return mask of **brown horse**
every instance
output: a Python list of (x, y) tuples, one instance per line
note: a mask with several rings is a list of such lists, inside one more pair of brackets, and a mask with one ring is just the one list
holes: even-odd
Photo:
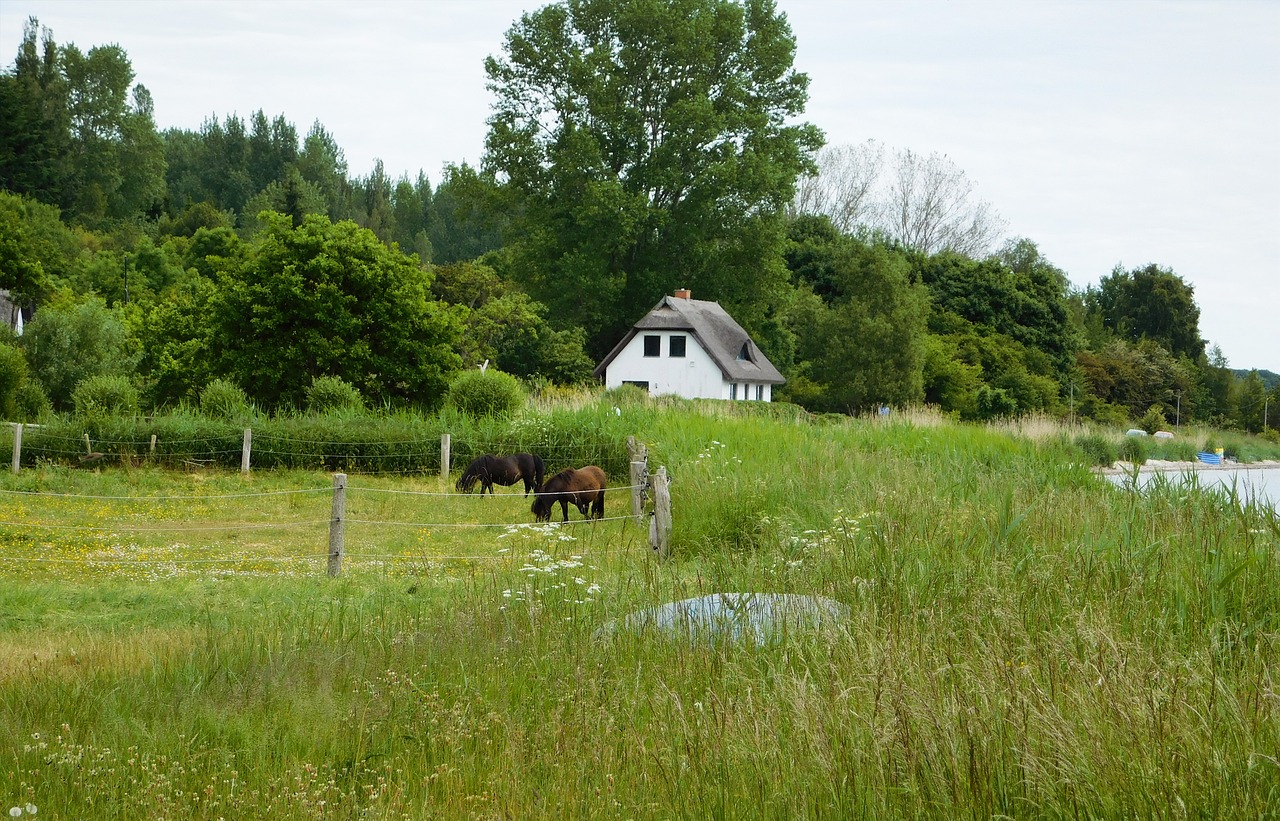
[(550, 521), (554, 503), (560, 502), (564, 522), (568, 521), (568, 504), (573, 503), (585, 518), (603, 519), (604, 512), (605, 490), (607, 486), (607, 476), (601, 468), (592, 465), (576, 469), (566, 468), (548, 479), (537, 492), (531, 510), (537, 521)]
[(523, 480), (526, 496), (541, 486), (544, 474), (544, 463), (540, 456), (527, 453), (518, 453), (513, 455), (501, 457), (487, 454), (475, 458), (459, 478), (456, 485), (458, 490), (465, 493), (470, 493), (476, 483), (480, 482), (482, 495), (487, 491), (491, 496), (494, 492), (493, 485), (498, 484), (509, 486)]

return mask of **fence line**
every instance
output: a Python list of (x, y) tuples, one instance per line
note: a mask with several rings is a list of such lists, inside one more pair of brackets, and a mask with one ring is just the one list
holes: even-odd
[[(278, 522), (238, 522), (147, 527), (122, 525), (108, 527), (0, 520), (0, 526), (41, 530), (65, 530), (99, 533), (155, 533), (214, 532), (280, 529), (329, 525), (330, 546), (327, 554), (329, 576), (340, 574), (344, 554), (345, 532), (348, 524), (427, 529), (462, 528), (502, 528), (513, 534), (525, 529), (547, 527), (541, 523), (402, 522), (346, 518), (346, 497), (348, 490), (415, 496), (466, 496), (470, 494), (371, 488), (348, 488), (346, 473), (334, 473), (333, 478), (331, 516), (326, 519)], [(586, 523), (629, 520), (640, 523), (649, 518), (649, 543), (661, 558), (666, 558), (671, 527), (670, 504), (665, 466), (650, 476), (646, 448), (628, 436), (627, 446), (633, 484), (609, 487), (605, 491), (632, 491), (632, 515), (549, 523), (555, 528)], [(225, 499), (278, 496), (326, 492), (329, 487), (291, 490), (246, 492), (206, 496), (176, 495), (154, 496), (129, 496), (47, 493), (36, 491), (0, 490), (0, 494), (36, 498), (123, 501), (214, 501)], [(15, 429), (14, 452), (14, 473), (20, 464), (21, 430), (19, 426)], [(247, 467), (251, 431), (246, 429), (244, 435), (244, 471)], [(190, 561), (213, 563), (244, 562), (244, 557)], [(447, 433), (441, 437), (441, 457), (448, 453), (449, 440)], [(654, 511), (646, 514), (644, 505), (646, 498), (654, 499)], [(71, 559), (67, 562), (108, 562), (96, 559)], [(189, 561), (169, 559), (152, 562), (173, 564)], [(363, 458), (391, 458), (391, 454), (372, 454)], [(9, 561), (39, 561), (14, 557), (0, 557)], [(102, 453), (87, 453), (90, 459), (102, 459)], [(361, 457), (322, 455), (322, 458), (357, 458)], [(420, 560), (444, 560), (448, 557), (424, 557)], [(420, 557), (395, 556), (396, 559), (416, 560)], [(444, 477), (448, 468), (446, 462), (441, 472)], [(146, 563), (131, 559), (130, 563)], [(275, 455), (279, 452), (261, 451)]]
[(113, 527), (98, 527), (86, 525), (69, 525), (34, 522), (22, 522), (0, 521), (0, 526), (10, 526), (43, 529), (117, 533), (121, 532), (136, 533), (201, 532), (212, 532), (230, 530), (246, 530), (277, 529), (311, 526), (331, 523), (329, 519), (289, 522), (249, 523), (229, 523), (216, 525), (196, 526), (146, 527), (117, 526)]
[[(440, 492), (401, 490), (362, 487), (348, 489), (362, 493), (378, 493), (420, 496), (482, 498), (487, 494), (448, 492)], [(605, 488), (606, 492), (611, 491), (633, 490), (640, 488), (647, 487), (647, 485), (628, 485), (626, 486), (609, 486)], [(559, 495), (558, 493), (546, 494), (536, 491), (526, 494), (531, 496), (548, 495)], [(501, 494), (505, 496), (525, 495), (518, 491)]]
[(25, 491), (0, 489), (0, 495), (21, 495), (45, 498), (73, 498), (95, 500), (139, 501), (143, 500), (166, 501), (186, 501), (260, 497), (328, 492), (332, 489), (326, 487), (306, 489), (193, 496), (189, 495), (177, 496), (121, 496), (55, 493), (39, 491)]
[[(493, 523), (469, 523), (465, 522), (443, 523), (407, 522), (355, 519), (347, 519), (348, 523), (357, 524), (403, 527), (439, 528), (506, 528), (515, 529), (536, 527), (546, 523), (519, 523), (515, 524), (503, 522)], [(631, 520), (632, 516), (622, 516), (618, 517), (590, 518), (557, 522), (557, 526), (589, 524), (597, 522)]]
[(19, 563), (64, 564), (109, 564), (132, 565), (197, 564), (218, 564), (252, 562), (263, 562), (282, 563), (324, 558), (324, 553), (305, 553), (291, 556), (259, 556), (249, 557), (245, 556), (211, 559), (139, 559), (91, 558), (60, 559), (56, 558), (29, 558), (6, 556), (0, 556), (0, 562)]

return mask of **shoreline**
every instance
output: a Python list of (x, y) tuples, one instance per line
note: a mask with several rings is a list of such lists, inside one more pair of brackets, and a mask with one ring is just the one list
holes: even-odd
[[(1216, 465), (1207, 464), (1196, 461), (1182, 462), (1152, 459), (1137, 467), (1138, 474), (1177, 472), (1224, 471), (1280, 469), (1280, 461), (1266, 460), (1252, 463), (1226, 462)], [(1127, 462), (1119, 461), (1108, 467), (1096, 468), (1097, 472), (1106, 475), (1131, 475), (1134, 471), (1134, 464)]]

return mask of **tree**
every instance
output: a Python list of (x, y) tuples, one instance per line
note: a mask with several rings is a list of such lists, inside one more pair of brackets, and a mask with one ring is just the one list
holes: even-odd
[(305, 139), (302, 151), (298, 159), (297, 166), (302, 178), (318, 190), (326, 202), (328, 215), (333, 222), (352, 217), (351, 204), (351, 187), (348, 177), (348, 167), (342, 150), (331, 135), (316, 120)]
[(446, 165), (441, 183), (432, 195), (427, 223), (433, 261), (444, 264), (476, 259), (503, 246), (503, 233), (509, 219), (500, 206), (501, 194), (492, 174), (482, 173), (464, 163), (460, 165)]
[(926, 254), (949, 252), (974, 257), (984, 255), (998, 238), (1005, 224), (989, 203), (973, 200), (973, 185), (962, 170), (944, 155), (930, 154), (926, 158), (908, 149), (896, 153), (890, 169), (883, 224), (885, 232), (906, 247)]
[(57, 410), (69, 410), (72, 405), (72, 394), (77, 384), (92, 375), (129, 376), (133, 374), (138, 356), (117, 311), (107, 308), (101, 299), (92, 297), (80, 302), (57, 300), (43, 307), (26, 326), (20, 343), (26, 354), (31, 374), (42, 385)]
[(796, 196), (791, 206), (792, 216), (808, 215), (826, 216), (839, 231), (848, 234), (856, 233), (861, 227), (881, 227), (882, 196), (879, 192), (884, 161), (884, 147), (873, 139), (858, 145), (827, 145), (818, 151), (816, 157), (817, 172), (798, 181)]
[(883, 246), (872, 245), (841, 235), (826, 218), (800, 218), (793, 224), (787, 257), (801, 294), (787, 316), (795, 337), (799, 393), (793, 396), (812, 410), (858, 412), (883, 404), (906, 404), (922, 400), (928, 296), (922, 285), (911, 283), (909, 262), (903, 255)]
[(1205, 341), (1201, 338), (1198, 325), (1199, 309), (1194, 300), (1194, 288), (1168, 269), (1151, 264), (1128, 272), (1117, 266), (1110, 275), (1102, 277), (1098, 289), (1090, 291), (1090, 306), (1101, 315), (1104, 326), (1120, 338), (1135, 342), (1142, 339), (1149, 339), (1161, 345), (1174, 355), (1199, 362), (1205, 351)]
[[(0, 187), (59, 208), (67, 205), (67, 190), (71, 173), (70, 128), (67, 82), (60, 68), (57, 47), (49, 30), (40, 28), (36, 17), (27, 20), (13, 71), (0, 74), (0, 121), (5, 124), (0, 130)], [(43, 35), (37, 47), (37, 34)]]
[(1259, 433), (1263, 431), (1264, 414), (1264, 406), (1267, 400), (1267, 394), (1257, 369), (1251, 371), (1244, 379), (1239, 381), (1237, 392), (1237, 421), (1244, 430), (1253, 433)]
[(432, 290), (442, 301), (462, 306), (465, 310), (462, 355), (464, 366), (476, 366), (487, 360), (506, 373), (526, 378), (540, 376), (558, 383), (580, 383), (590, 378), (595, 363), (584, 351), (585, 333), (579, 328), (554, 330), (546, 319), (546, 307), (506, 283), (486, 264), (464, 262), (435, 268)]
[(116, 45), (93, 47), (86, 55), (73, 45), (57, 46), (48, 30), (43, 31), (43, 55), (36, 48), (37, 19), (29, 19), (13, 73), (0, 76), (0, 118), (6, 125), (0, 132), (0, 182), (4, 187), (58, 207), (66, 214), (89, 224), (130, 219), (158, 204), (164, 193), (164, 165), (162, 143), (154, 128), (151, 96), (144, 86), (133, 85), (134, 73), (125, 51)]
[(227, 375), (255, 399), (270, 407), (283, 402), (300, 406), (314, 377), (335, 376), (355, 386), (367, 397), (379, 401), (409, 401), (431, 406), (442, 396), (450, 373), (461, 365), (456, 350), (460, 329), (456, 314), (430, 297), (431, 276), (414, 258), (389, 250), (373, 233), (347, 221), (334, 224), (324, 217), (311, 215), (296, 229), (287, 215), (263, 213), (264, 228), (238, 256), (218, 272), (219, 288), (209, 303), (214, 327), (210, 341), (218, 375)]
[(49, 289), (67, 280), (80, 245), (73, 234), (61, 221), (58, 208), (0, 190), (0, 287), (10, 291), (12, 300), (16, 305), (33, 305), (44, 297)]
[(795, 122), (807, 99), (808, 77), (793, 70), (795, 42), (786, 20), (771, 0), (565, 0), (525, 15), (507, 32), (503, 55), (485, 60), (490, 89), (497, 97), (486, 140), (485, 166), (502, 180), (515, 218), (512, 273), (534, 298), (548, 305), (557, 323), (587, 328), (591, 353), (600, 356), (636, 318), (636, 310), (680, 285), (722, 302), (749, 331), (765, 323), (787, 280), (780, 258), (783, 208), (792, 199), (796, 175), (812, 166), (808, 153), (820, 145), (820, 133), (811, 125)]

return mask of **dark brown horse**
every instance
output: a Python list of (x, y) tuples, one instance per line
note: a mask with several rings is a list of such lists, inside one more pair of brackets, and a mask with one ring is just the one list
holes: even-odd
[(481, 495), (487, 491), (491, 496), (494, 492), (493, 484), (510, 486), (523, 479), (526, 496), (541, 486), (544, 474), (544, 463), (541, 457), (527, 453), (518, 453), (510, 456), (498, 456), (487, 454), (475, 458), (459, 478), (456, 485), (458, 490), (465, 493), (470, 493), (477, 481), (481, 484)]
[(591, 465), (577, 469), (566, 468), (548, 479), (537, 492), (531, 509), (537, 521), (550, 521), (554, 503), (559, 502), (562, 508), (563, 520), (568, 521), (568, 504), (573, 503), (585, 518), (602, 519), (604, 514), (605, 491), (607, 484), (607, 476), (601, 468)]

